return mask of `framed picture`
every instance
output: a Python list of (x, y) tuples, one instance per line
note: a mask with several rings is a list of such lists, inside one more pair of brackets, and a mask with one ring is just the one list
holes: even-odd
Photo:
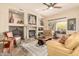
[(72, 19), (68, 19), (68, 25), (67, 23), (68, 30), (76, 30), (76, 18), (70, 18)]
[(28, 24), (35, 25), (36, 25), (37, 17), (35, 15), (29, 14), (28, 15)]
[(41, 18), (40, 23), (41, 26), (44, 26), (44, 23), (43, 18)]
[(48, 26), (51, 30), (55, 30), (56, 24), (56, 23), (52, 21), (48, 21)]

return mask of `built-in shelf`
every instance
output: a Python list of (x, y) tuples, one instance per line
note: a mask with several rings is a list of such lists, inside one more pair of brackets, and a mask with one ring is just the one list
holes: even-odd
[(45, 27), (43, 26), (37, 26), (40, 27)]
[(8, 23), (9, 31), (11, 31), (12, 32), (14, 37), (18, 37), (17, 36), (21, 37), (21, 39), (24, 39), (24, 34), (25, 36), (24, 32), (25, 28), (23, 27), (25, 26), (24, 21), (24, 12), (23, 12), (19, 10), (19, 11), (15, 9), (9, 9), (9, 13), (8, 11), (9, 15)]
[(37, 25), (28, 25), (28, 27), (37, 27)]
[(44, 32), (42, 31), (37, 31), (40, 32)]
[(24, 26), (24, 24), (19, 24), (9, 23), (9, 26)]
[[(14, 28), (15, 30), (19, 29), (19, 30), (15, 32), (17, 32), (21, 31), (22, 33), (21, 37), (22, 35), (28, 39), (34, 38), (38, 38), (39, 35), (40, 37), (43, 33), (44, 25), (42, 19), (37, 16), (38, 15), (27, 14), (28, 16), (27, 23), (25, 23), (25, 22), (24, 18), (25, 20), (24, 16), (25, 16), (24, 12), (19, 11), (12, 9), (10, 9), (9, 12), (9, 21), (8, 26), (9, 24), (9, 29), (11, 32), (12, 30), (14, 34), (15, 33)], [(16, 28), (18, 29), (15, 29)]]

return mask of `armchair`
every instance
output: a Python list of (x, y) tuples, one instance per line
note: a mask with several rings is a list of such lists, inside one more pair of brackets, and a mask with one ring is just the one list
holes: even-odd
[(13, 36), (12, 32), (5, 32), (2, 34), (4, 34), (3, 47), (3, 53), (11, 53), (14, 48), (14, 47), (16, 44), (16, 42)]

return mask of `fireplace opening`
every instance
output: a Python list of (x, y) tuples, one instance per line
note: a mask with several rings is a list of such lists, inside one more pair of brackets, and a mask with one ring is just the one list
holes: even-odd
[(29, 38), (36, 38), (36, 30), (29, 30)]

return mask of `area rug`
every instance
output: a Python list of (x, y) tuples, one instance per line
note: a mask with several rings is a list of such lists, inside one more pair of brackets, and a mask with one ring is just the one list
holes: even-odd
[(25, 49), (30, 53), (33, 55), (31, 56), (47, 56), (48, 55), (47, 50), (47, 46), (45, 45), (41, 46), (37, 46), (37, 41), (32, 41), (34, 42), (27, 43), (23, 43), (22, 42), (21, 47)]

